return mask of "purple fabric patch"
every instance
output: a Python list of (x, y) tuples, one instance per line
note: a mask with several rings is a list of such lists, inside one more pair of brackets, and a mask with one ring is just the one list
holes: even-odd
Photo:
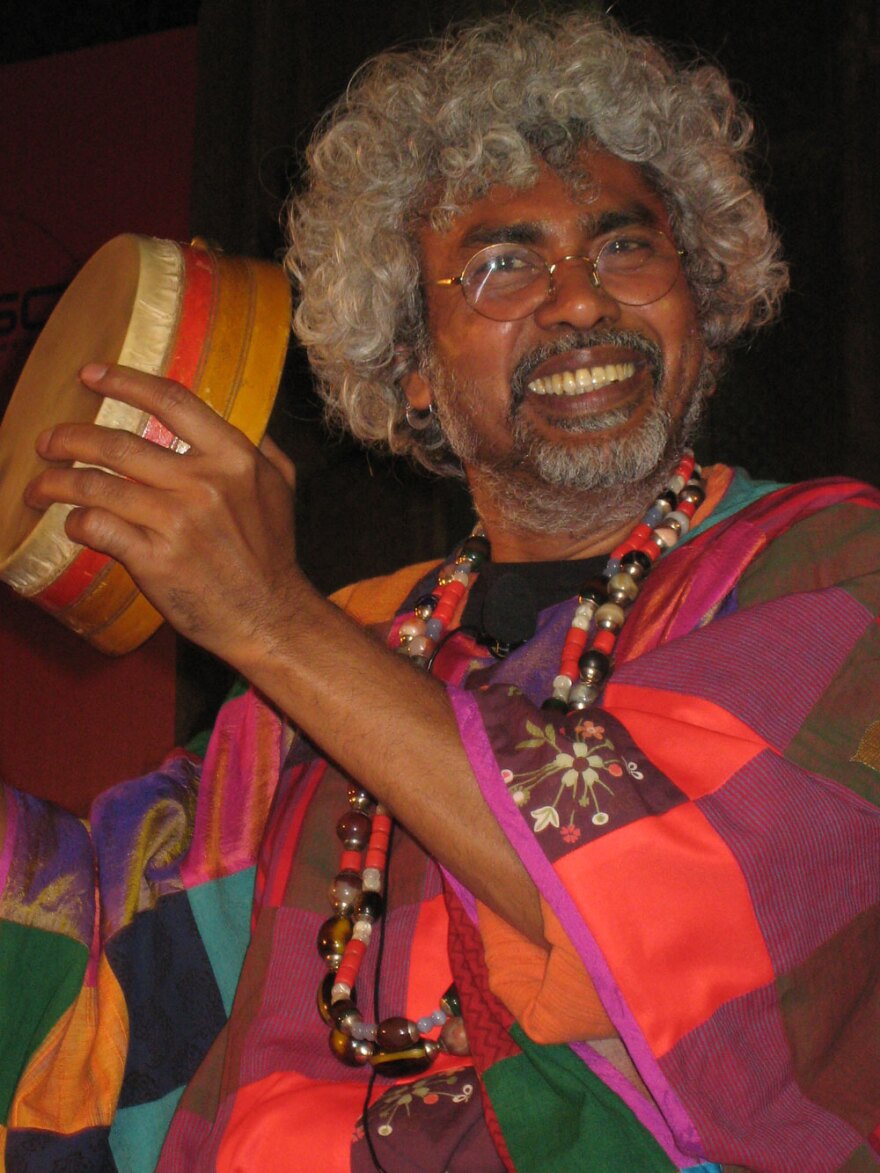
[[(876, 865), (880, 811), (833, 781), (826, 781), (777, 756), (768, 750), (751, 760), (719, 790), (696, 803), (733, 852), (743, 872), (775, 972), (780, 975), (801, 963), (818, 947), (880, 898), (880, 870)], [(767, 839), (772, 835), (773, 851), (768, 851)]]
[[(615, 683), (645, 686), (688, 695), (698, 695), (724, 708), (751, 727), (772, 746), (784, 750), (872, 620), (867, 610), (843, 589), (833, 588), (777, 600), (737, 613), (620, 666), (615, 673)], [(804, 632), (822, 632), (822, 638), (804, 639)], [(785, 704), (775, 703), (784, 696)]]
[(683, 1089), (683, 1098), (714, 1160), (751, 1169), (812, 1171), (816, 1173), (839, 1168), (863, 1140), (850, 1126), (806, 1099), (798, 1090), (793, 1077), (775, 990), (771, 985), (725, 1004), (708, 1020), (684, 1037), (659, 1063), (674, 1085)]

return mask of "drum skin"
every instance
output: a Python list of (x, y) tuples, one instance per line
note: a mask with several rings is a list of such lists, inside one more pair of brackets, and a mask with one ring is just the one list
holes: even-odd
[(55, 504), (42, 514), (23, 504), (23, 489), (47, 464), (34, 452), (35, 439), (45, 428), (64, 421), (90, 422), (127, 430), (180, 452), (187, 448), (154, 417), (118, 401), (99, 396), (80, 383), (77, 372), (88, 361), (118, 363), (180, 382), (257, 444), (262, 439), (277, 392), (289, 337), (290, 288), (281, 268), (268, 262), (224, 255), (196, 242), (189, 246), (143, 236), (122, 235), (105, 244), (76, 276), (44, 327), (15, 388), (0, 429), (0, 578), (106, 653), (121, 654), (140, 646), (163, 621), (119, 562), (70, 541), (63, 528), (70, 506)]

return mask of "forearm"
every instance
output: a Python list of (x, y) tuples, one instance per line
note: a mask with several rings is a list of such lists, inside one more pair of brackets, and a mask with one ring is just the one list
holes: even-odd
[(532, 940), (543, 944), (542, 920), (536, 889), (483, 799), (465, 752), (444, 686), (414, 668), (408, 660), (390, 652), (319, 595), (300, 575), (292, 576), (271, 633), (240, 653), (235, 666), (276, 704), (332, 759), (375, 795), (424, 847), (482, 901)]

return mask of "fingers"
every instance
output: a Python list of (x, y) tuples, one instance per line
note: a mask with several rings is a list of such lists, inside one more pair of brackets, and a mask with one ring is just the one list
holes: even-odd
[(265, 435), (259, 446), (260, 451), (280, 474), (291, 491), (295, 490), (295, 467), (293, 463), (270, 437)]
[(92, 390), (121, 401), (155, 416), (172, 432), (195, 449), (212, 446), (223, 438), (232, 440), (240, 434), (195, 395), (180, 384), (164, 378), (143, 373), (128, 367), (87, 364), (80, 372), (81, 381)]

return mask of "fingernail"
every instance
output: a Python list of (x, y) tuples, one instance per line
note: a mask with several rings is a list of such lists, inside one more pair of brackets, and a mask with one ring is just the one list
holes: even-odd
[(35, 446), (38, 453), (42, 455), (48, 448), (52, 435), (53, 429), (49, 428), (40, 433), (36, 440)]
[(96, 363), (88, 363), (80, 370), (80, 377), (87, 382), (97, 382), (101, 380), (107, 372), (107, 365)]

